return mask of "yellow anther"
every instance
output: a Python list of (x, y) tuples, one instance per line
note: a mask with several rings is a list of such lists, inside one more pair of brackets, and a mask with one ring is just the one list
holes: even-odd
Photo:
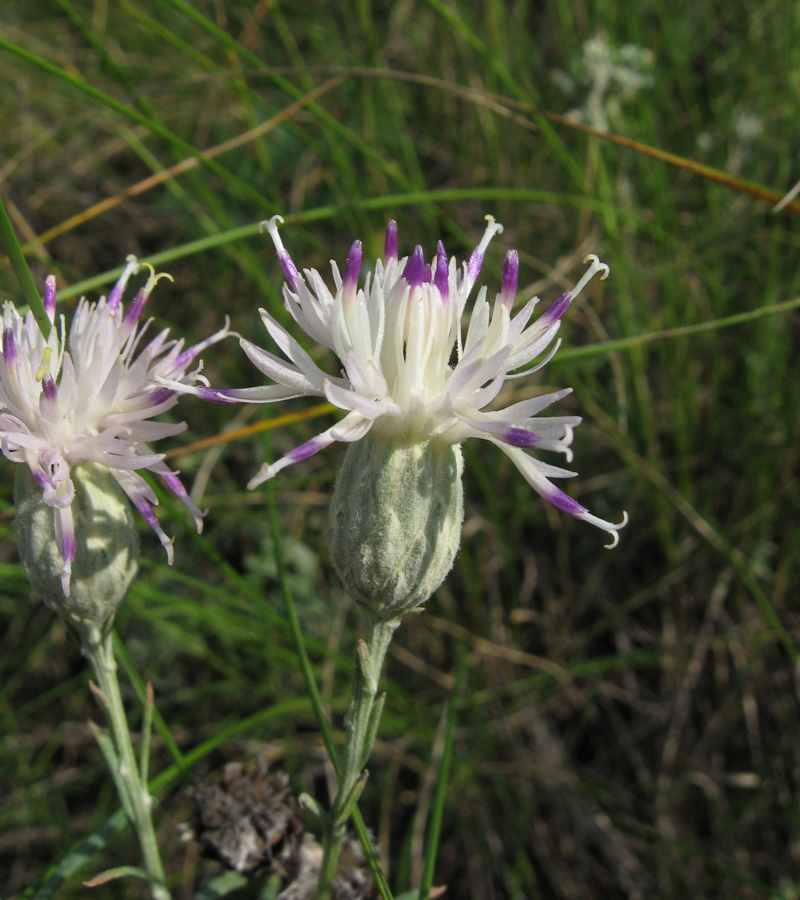
[(35, 379), (37, 383), (40, 383), (46, 375), (50, 373), (50, 362), (52, 354), (52, 347), (46, 347), (43, 353), (42, 360), (35, 374)]

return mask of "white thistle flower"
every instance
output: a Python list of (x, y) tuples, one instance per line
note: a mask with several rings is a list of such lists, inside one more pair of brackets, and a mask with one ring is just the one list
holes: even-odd
[(586, 258), (592, 263), (575, 288), (559, 297), (541, 317), (530, 322), (539, 298), (533, 298), (515, 315), (511, 315), (518, 283), (518, 252), (509, 250), (505, 261), (501, 290), (490, 307), (485, 286), (478, 292), (464, 339), (460, 323), (470, 294), (476, 282), (488, 243), (503, 227), (488, 215), (488, 229), (467, 263), (459, 267), (454, 257), (448, 261), (442, 242), (432, 263), (426, 265), (420, 245), (409, 257), (398, 259), (397, 226), (391, 220), (387, 229), (384, 258), (367, 277), (363, 288), (357, 286), (362, 260), (361, 241), (353, 243), (342, 277), (335, 262), (331, 262), (336, 292), (332, 294), (317, 271), (307, 268), (301, 276), (283, 245), (276, 226), (283, 219), (278, 215), (264, 223), (275, 245), (285, 275), (284, 298), (286, 309), (307, 335), (335, 352), (344, 367), (340, 376), (323, 373), (295, 339), (264, 309), (259, 310), (263, 323), (288, 362), (243, 339), (239, 342), (250, 360), (276, 384), (243, 389), (186, 388), (211, 402), (269, 402), (306, 395), (322, 396), (347, 414), (340, 422), (261, 470), (248, 485), (253, 489), (285, 467), (311, 456), (336, 441), (353, 442), (367, 435), (410, 443), (433, 441), (453, 446), (473, 436), (491, 441), (506, 453), (531, 486), (558, 509), (609, 532), (614, 547), (628, 514), (618, 525), (599, 519), (549, 481), (577, 474), (544, 462), (526, 452), (533, 449), (560, 452), (571, 462), (573, 429), (582, 419), (573, 416), (543, 417), (536, 415), (571, 392), (571, 388), (516, 403), (502, 410), (485, 410), (499, 394), (506, 379), (524, 376), (543, 367), (559, 348), (560, 340), (551, 347), (566, 308), (597, 272), (605, 278), (610, 270), (593, 255)]
[[(183, 340), (168, 340), (168, 328), (160, 332), (136, 355), (151, 320), (139, 329), (139, 320), (149, 295), (159, 278), (153, 271), (125, 314), (121, 301), (128, 280), (140, 267), (132, 255), (109, 297), (92, 304), (82, 298), (74, 314), (67, 343), (64, 317), (60, 316), (60, 330), (53, 326), (46, 342), (31, 312), (23, 319), (11, 301), (4, 304), (2, 351), (0, 355), (0, 449), (11, 462), (27, 464), (43, 495), (43, 501), (54, 510), (54, 534), (63, 562), (61, 581), (64, 594), (69, 597), (71, 570), (76, 550), (75, 524), (71, 507), (75, 494), (70, 467), (91, 462), (107, 468), (165, 546), (170, 564), (173, 558), (172, 540), (164, 533), (152, 509), (159, 501), (137, 470), (148, 469), (156, 474), (190, 510), (200, 532), (203, 518), (177, 476), (147, 444), (184, 431), (186, 423), (157, 423), (150, 420), (177, 404), (176, 392), (155, 380), (160, 377), (182, 384), (200, 381), (201, 363), (193, 373), (186, 370), (201, 350), (228, 334), (228, 326), (196, 346), (185, 349)], [(56, 285), (53, 275), (46, 280), (44, 304), (50, 323), (55, 323)]]

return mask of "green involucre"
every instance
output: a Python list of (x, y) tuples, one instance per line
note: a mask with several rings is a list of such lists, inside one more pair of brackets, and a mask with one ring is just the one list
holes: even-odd
[(370, 435), (350, 445), (337, 480), (330, 511), (330, 528), (327, 537), (333, 563), (348, 592), (378, 619), (391, 620), (411, 611), (426, 601), (441, 584), (452, 567), (459, 545), (464, 514), (462, 481), (463, 461), (460, 447), (435, 442), (409, 443)]
[(73, 563), (69, 597), (64, 596), (60, 577), (63, 561), (55, 536), (54, 509), (43, 502), (41, 488), (37, 485), (27, 465), (17, 464), (16, 469), (15, 496), (15, 530), (20, 558), (33, 589), (47, 605), (82, 632), (87, 626), (110, 627), (116, 609), (121, 605), (138, 570), (139, 541), (127, 497), (106, 468), (95, 464), (86, 464), (73, 467), (71, 473), (75, 494), (71, 507), (74, 519), (76, 539), (76, 555)]

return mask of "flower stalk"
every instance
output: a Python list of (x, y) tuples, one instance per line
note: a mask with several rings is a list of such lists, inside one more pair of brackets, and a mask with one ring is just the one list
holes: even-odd
[(317, 889), (317, 900), (330, 900), (338, 861), (347, 822), (367, 781), (368, 773), (364, 768), (371, 754), (384, 704), (385, 695), (377, 696), (380, 677), (387, 650), (393, 635), (400, 622), (399, 617), (385, 622), (365, 613), (362, 620), (364, 636), (356, 645), (354, 673), (349, 706), (345, 719), (346, 739), (338, 788), (326, 828), (323, 857)]
[(141, 760), (137, 762), (123, 705), (118, 682), (116, 661), (114, 657), (112, 632), (95, 626), (84, 629), (81, 634), (81, 651), (91, 666), (97, 681), (94, 693), (105, 713), (111, 732), (111, 743), (97, 732), (98, 741), (111, 770), (125, 814), (138, 839), (144, 862), (153, 900), (171, 900), (159, 851), (151, 816), (152, 800), (147, 787), (147, 774), (149, 750), (149, 728), (152, 720), (151, 711), (146, 709), (143, 727)]

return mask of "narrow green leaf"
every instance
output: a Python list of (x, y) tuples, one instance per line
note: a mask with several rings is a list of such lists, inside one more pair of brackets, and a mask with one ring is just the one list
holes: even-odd
[[(119, 636), (115, 631), (113, 636), (114, 646), (114, 654), (123, 667), (136, 692), (138, 698), (145, 706), (145, 719), (147, 719), (147, 693), (144, 683), (136, 670), (132, 660)], [(185, 759), (171, 735), (170, 731), (154, 704), (151, 709), (152, 720), (155, 724), (156, 729), (177, 765), (185, 771)], [(142, 777), (146, 780), (146, 773), (142, 773)], [(150, 723), (146, 723), (150, 727)]]
[(205, 157), (188, 143), (165, 127), (159, 122), (130, 107), (78, 77), (28, 50), (0, 36), (0, 48), (10, 52), (74, 87), (110, 109), (147, 128), (186, 157), (196, 157), (199, 163), (222, 178), (244, 196), (248, 197), (268, 211), (274, 204), (215, 160)]
[(460, 693), (466, 672), (466, 655), (462, 655), (455, 684), (448, 703), (445, 739), (430, 816), (422, 877), (418, 896), (420, 900), (428, 900), (433, 878), (445, 802), (447, 783), (453, 751), (453, 747), (456, 717), (456, 699)]
[(24, 296), (45, 339), (48, 337), (52, 326), (46, 314), (43, 301), (36, 287), (29, 269), (22, 253), (20, 245), (4, 203), (0, 195), (0, 239), (22, 289)]
[(91, 730), (105, 759), (107, 767), (115, 784), (122, 807), (128, 821), (133, 823), (134, 819), (133, 805), (126, 785), (119, 773), (120, 762), (112, 739), (101, 729), (90, 721)]
[(150, 877), (147, 872), (137, 867), (131, 866), (120, 866), (103, 872), (84, 883), (86, 887), (95, 887), (103, 885), (111, 881), (126, 877), (134, 877), (150, 882)]
[[(461, 35), (519, 101), (533, 105), (530, 95), (457, 12), (452, 9), (441, 0), (426, 0), (429, 4), (457, 33)], [(555, 155), (562, 163), (579, 190), (589, 193), (589, 187), (583, 172), (545, 117), (538, 113), (534, 106), (530, 114)]]
[(240, 874), (232, 872), (228, 872), (214, 879), (200, 891), (194, 895), (194, 900), (216, 900), (229, 894), (248, 884), (248, 879), (244, 876)]
[(767, 316), (780, 314), (791, 311), (800, 307), (800, 296), (778, 304), (773, 304), (722, 318), (666, 330), (649, 332), (620, 339), (560, 350), (549, 365), (554, 365), (618, 351), (634, 349), (658, 341), (681, 338), (747, 323)]

